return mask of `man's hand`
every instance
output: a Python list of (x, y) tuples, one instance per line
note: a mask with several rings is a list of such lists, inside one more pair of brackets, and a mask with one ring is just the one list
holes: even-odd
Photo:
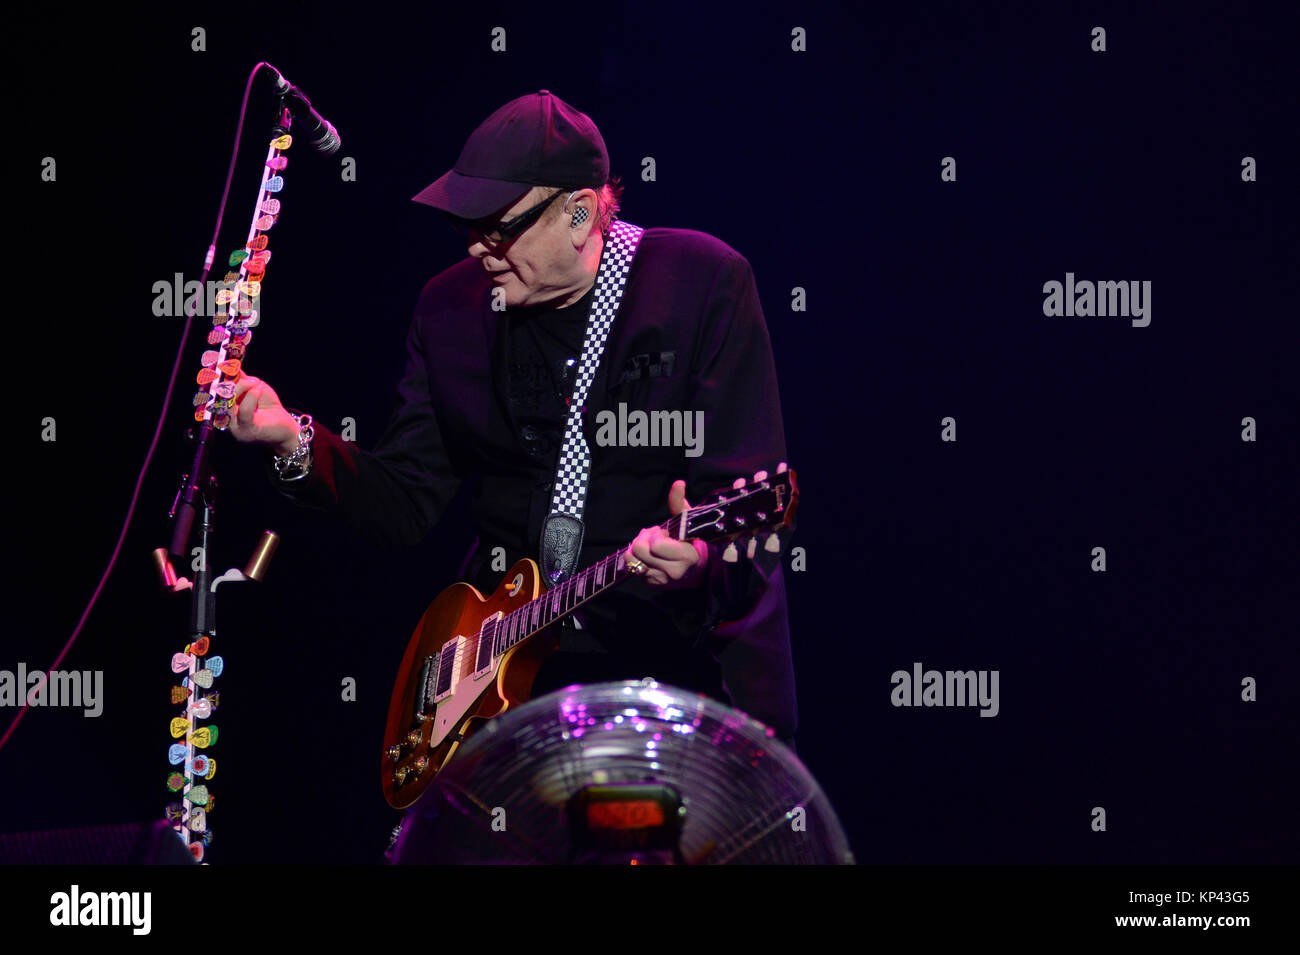
[[(635, 568), (637, 560), (647, 567), (640, 575), (650, 586), (671, 590), (697, 587), (704, 581), (709, 547), (702, 541), (681, 542), (675, 539), (660, 527), (643, 528), (629, 547), (628, 563)], [(671, 515), (676, 516), (690, 507), (685, 497), (685, 480), (676, 480), (670, 490), (668, 502)]]
[(235, 386), (229, 431), (237, 441), (269, 447), (282, 457), (290, 456), (298, 445), (299, 428), (297, 422), (282, 405), (275, 391), (264, 381), (242, 373)]

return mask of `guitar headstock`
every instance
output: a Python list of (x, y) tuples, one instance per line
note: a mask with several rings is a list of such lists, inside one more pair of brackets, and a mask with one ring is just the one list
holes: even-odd
[[(782, 463), (774, 475), (760, 470), (750, 481), (738, 480), (735, 486), (714, 492), (707, 501), (691, 508), (674, 520), (675, 524), (685, 518), (679, 538), (734, 542), (749, 537), (748, 556), (753, 557), (759, 534), (769, 532), (763, 547), (769, 552), (779, 552), (780, 540), (775, 531), (793, 526), (798, 499), (798, 490), (795, 472)], [(728, 546), (724, 559), (735, 560), (735, 543)]]

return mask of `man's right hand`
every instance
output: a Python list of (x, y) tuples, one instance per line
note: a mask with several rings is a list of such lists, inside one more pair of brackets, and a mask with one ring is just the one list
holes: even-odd
[(299, 427), (293, 416), (284, 408), (273, 388), (261, 379), (242, 373), (235, 385), (232, 414), (228, 430), (237, 441), (269, 447), (279, 456), (288, 457), (298, 446)]

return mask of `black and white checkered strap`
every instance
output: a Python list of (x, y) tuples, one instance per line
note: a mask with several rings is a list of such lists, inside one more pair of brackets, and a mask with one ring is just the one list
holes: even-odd
[[(546, 528), (543, 532), (541, 551), (544, 573), (552, 585), (574, 572), (581, 540), (581, 522), (589, 481), (591, 461), (589, 448), (582, 430), (585, 400), (597, 371), (611, 329), (619, 307), (632, 261), (644, 229), (616, 220), (610, 228), (597, 274), (595, 294), (589, 315), (584, 343), (571, 399)], [(571, 531), (559, 532), (567, 526)]]

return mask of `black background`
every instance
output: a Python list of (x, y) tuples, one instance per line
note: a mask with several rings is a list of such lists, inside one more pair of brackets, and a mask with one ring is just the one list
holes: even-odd
[[(368, 448), (386, 423), (412, 303), (425, 280), (464, 254), (433, 212), (408, 198), (452, 165), (468, 132), (504, 101), (546, 87), (595, 119), (627, 188), (623, 215), (636, 225), (697, 228), (730, 243), (753, 263), (777, 358), (790, 458), (800, 473), (803, 573), (787, 573), (801, 709), (799, 753), (833, 800), (859, 861), (877, 863), (1250, 863), (1294, 861), (1297, 706), (1297, 167), (1295, 19), (1275, 4), (975, 6), (937, 4), (854, 12), (827, 4), (505, 6), (383, 11), (381, 6), (212, 7), (201, 12), (49, 11), (10, 35), (17, 172), (10, 177), (10, 326), (8, 596), (0, 669), (49, 667), (75, 625), (110, 555), (157, 418), (183, 320), (152, 315), (154, 281), (197, 277), (213, 224), (247, 72), (263, 58), (301, 85), (339, 129), (358, 178), (342, 182), (338, 161), (293, 148), (249, 370), (333, 428), (349, 415)], [(317, 513), (296, 511), (267, 485), (257, 452), (224, 441), (217, 569), (241, 567), (264, 526), (284, 537), (265, 584), (223, 588), (216, 652), (224, 656), (212, 862), (378, 862), (395, 819), (378, 787), (379, 742), (392, 679), (414, 621), (454, 574), (472, 531), (459, 506), (419, 548), (395, 555), (372, 548)], [(181, 440), (205, 325), (188, 342), (166, 427), (115, 572), (63, 669), (105, 671), (105, 714), (32, 709), (0, 757), (0, 831), (157, 818), (166, 802), (169, 656), (184, 647), (187, 598), (158, 596), (148, 557), (170, 537), (165, 512), (186, 461)], [(1001, 712), (891, 707), (891, 672), (926, 668), (1000, 670)], [(1126, 319), (1044, 317), (1042, 284), (1077, 279), (1152, 281), (1152, 324), (1134, 329)], [(256, 86), (214, 269), (243, 239), (274, 106), (265, 77)], [(959, 441), (940, 442), (940, 419), (955, 416)], [(958, 181), (939, 181), (943, 156), (957, 158)], [(492, 27), (507, 28), (507, 53), (490, 51)], [(1258, 160), (1258, 182), (1241, 181), (1242, 156)], [(1089, 570), (1094, 546), (1106, 547), (1108, 571)], [(794, 26), (807, 29), (807, 53), (790, 51)], [(807, 312), (791, 312), (792, 287), (807, 289)], [(1107, 832), (1090, 830), (1092, 807), (1107, 809)], [(1258, 441), (1240, 440), (1242, 417), (1258, 421)], [(1092, 27), (1106, 28), (1107, 52), (1090, 50)], [(357, 702), (340, 701), (342, 678), (356, 678)], [(1239, 699), (1245, 676), (1258, 681), (1258, 702)], [(42, 418), (57, 419), (57, 442), (40, 440)], [(657, 182), (640, 180), (643, 156), (655, 157)], [(57, 182), (40, 181), (45, 156), (57, 160)], [(206, 52), (190, 49), (194, 26), (206, 28)]]

